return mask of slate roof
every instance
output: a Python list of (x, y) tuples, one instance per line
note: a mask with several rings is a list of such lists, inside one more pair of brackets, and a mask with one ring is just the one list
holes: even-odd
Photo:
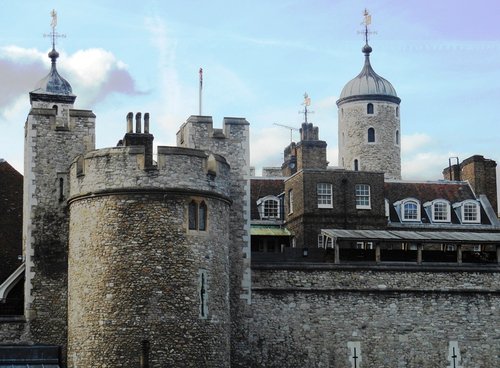
[(257, 199), (265, 197), (269, 195), (277, 196), (284, 192), (284, 178), (252, 178), (250, 181), (251, 209), (251, 220), (259, 220), (260, 218), (257, 206)]
[[(431, 224), (431, 220), (428, 215), (423, 206), (427, 202), (439, 199), (444, 199), (450, 202), (450, 206), (468, 199), (475, 200), (477, 199), (473, 191), (468, 182), (458, 181), (419, 182), (391, 181), (386, 181), (384, 186), (385, 198), (389, 200), (390, 221), (397, 224), (400, 220), (393, 203), (409, 198), (414, 198), (420, 201), (421, 223)], [(487, 215), (481, 205), (481, 225), (491, 225)], [(460, 224), (460, 221), (456, 215), (455, 211), (451, 209), (451, 224)], [(410, 227), (412, 223), (407, 223)]]

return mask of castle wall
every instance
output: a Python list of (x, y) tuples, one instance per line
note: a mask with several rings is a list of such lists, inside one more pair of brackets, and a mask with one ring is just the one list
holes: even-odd
[(33, 101), (33, 106), (28, 117), (25, 128), (25, 148), (23, 224), (23, 245), (26, 264), (25, 305), (25, 316), (28, 322), (30, 335), (29, 341), (40, 343), (61, 345), (65, 351), (67, 336), (67, 257), (68, 223), (67, 199), (69, 194), (68, 181), (68, 166), (76, 156), (94, 148), (94, 135), (95, 115), (90, 111), (72, 109), (72, 104)]
[(245, 345), (247, 331), (242, 328), (241, 320), (251, 307), (251, 270), (250, 266), (251, 256), (250, 230), (250, 188), (249, 181), (250, 171), (249, 124), (245, 119), (237, 118), (224, 118), (222, 129), (213, 129), (212, 117), (200, 116), (191, 116), (181, 127), (177, 135), (177, 142), (178, 146), (200, 149), (217, 153), (225, 157), (231, 167), (230, 182), (230, 195), (232, 202), (229, 214), (230, 224), (230, 232), (229, 239), (231, 246), (229, 250), (230, 276), (231, 331), (232, 361), (236, 361), (241, 351), (241, 347)]
[[(69, 334), (69, 366), (94, 367), (124, 367), (139, 366), (141, 359), (147, 359), (151, 367), (229, 367), (230, 360), (229, 263), (229, 167), (222, 157), (207, 154), (203, 151), (171, 147), (158, 147), (158, 168), (144, 168), (144, 147), (130, 146), (94, 151), (75, 161), (71, 168), (68, 328)], [(207, 205), (207, 227), (205, 231), (189, 229), (188, 207), (192, 200)]]
[(450, 356), (450, 344), (457, 342), (457, 354), (461, 360), (456, 362), (456, 366), (471, 367), (492, 367), (497, 366), (500, 349), (498, 334), (500, 300), (497, 286), (500, 280), (498, 273), (441, 272), (437, 271), (402, 272), (397, 270), (341, 269), (332, 266), (320, 269), (311, 266), (285, 267), (262, 267), (253, 269), (253, 311), (245, 322), (249, 332), (248, 346), (245, 351), (249, 353), (234, 366), (249, 367), (353, 367), (352, 356), (352, 347), (357, 345), (357, 367), (384, 368), (389, 367), (428, 368), (453, 366)]
[[(350, 170), (354, 170), (354, 160), (359, 160), (359, 170), (368, 171), (382, 171), (386, 173), (386, 178), (401, 179), (401, 157), (400, 140), (397, 144), (396, 131), (401, 138), (400, 119), (396, 112), (398, 105), (392, 102), (374, 101), (367, 100), (363, 101), (346, 102), (339, 105), (338, 119), (339, 123), (338, 133), (339, 141), (339, 166)], [(375, 128), (375, 142), (368, 143), (368, 128)], [(374, 114), (367, 114), (367, 102), (374, 103)]]

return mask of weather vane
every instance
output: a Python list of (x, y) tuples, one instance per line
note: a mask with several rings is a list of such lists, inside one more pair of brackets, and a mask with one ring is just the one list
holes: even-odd
[(371, 31), (369, 29), (369, 25), (371, 25), (371, 15), (365, 7), (365, 9), (363, 13), (364, 18), (362, 23), (360, 24), (364, 25), (364, 30), (362, 31), (358, 31), (358, 34), (364, 34), (366, 44), (368, 44), (368, 36), (372, 34), (377, 34), (377, 32)]
[(308, 123), (308, 114), (313, 113), (314, 113), (313, 111), (309, 111), (307, 107), (311, 105), (311, 99), (306, 92), (305, 94), (304, 92), (304, 102), (301, 104), (304, 106), (304, 110), (299, 111), (299, 114), (303, 114), (304, 115), (305, 123)]
[(51, 16), (51, 24), (52, 32), (49, 34), (44, 34), (44, 37), (51, 37), (52, 39), (52, 46), (54, 50), (55, 48), (56, 38), (64, 38), (67, 36), (64, 34), (60, 34), (56, 32), (57, 20), (57, 12), (53, 9), (50, 14)]

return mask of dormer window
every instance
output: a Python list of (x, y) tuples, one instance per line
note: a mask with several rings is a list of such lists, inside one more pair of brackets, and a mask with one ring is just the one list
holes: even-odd
[(279, 199), (275, 196), (266, 196), (265, 198), (260, 198), (257, 202), (259, 213), (261, 219), (280, 219), (280, 203)]
[(462, 224), (463, 223), (481, 223), (480, 212), (480, 207), (478, 201), (474, 200), (467, 200), (462, 202), (454, 204), (453, 206), (456, 210), (456, 212)]
[(451, 220), (450, 205), (448, 201), (444, 200), (433, 200), (435, 201), (424, 203), (424, 207), (431, 207), (431, 214), (432, 222), (450, 222)]
[(421, 221), (420, 202), (416, 199), (412, 198), (408, 198), (401, 201), (396, 202), (395, 205), (398, 210), (400, 217), (401, 221), (406, 222), (410, 222)]

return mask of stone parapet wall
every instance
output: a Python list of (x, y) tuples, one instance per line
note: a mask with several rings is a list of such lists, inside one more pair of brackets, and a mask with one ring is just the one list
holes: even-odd
[(145, 151), (143, 146), (130, 146), (103, 149), (90, 152), (74, 161), (70, 168), (71, 176), (71, 197), (86, 195), (91, 193), (110, 192), (124, 190), (141, 190), (146, 191), (156, 189), (162, 190), (177, 189), (210, 193), (228, 198), (230, 194), (229, 166), (223, 157), (210, 154), (200, 150), (174, 147), (158, 147), (157, 167), (147, 169), (144, 165)]
[(423, 272), (381, 271), (362, 269), (357, 270), (319, 269), (295, 266), (279, 268), (253, 268), (253, 314), (246, 319), (246, 326), (249, 330), (248, 345), (242, 348), (241, 360), (233, 363), (234, 367), (316, 367), (347, 368), (353, 367), (352, 346), (357, 346), (357, 367), (384, 368), (388, 367), (429, 368), (453, 366), (450, 356), (451, 347), (456, 341), (458, 348), (456, 366), (471, 367), (497, 367), (500, 348), (498, 337), (499, 310), (500, 306), (499, 273), (487, 272)]

